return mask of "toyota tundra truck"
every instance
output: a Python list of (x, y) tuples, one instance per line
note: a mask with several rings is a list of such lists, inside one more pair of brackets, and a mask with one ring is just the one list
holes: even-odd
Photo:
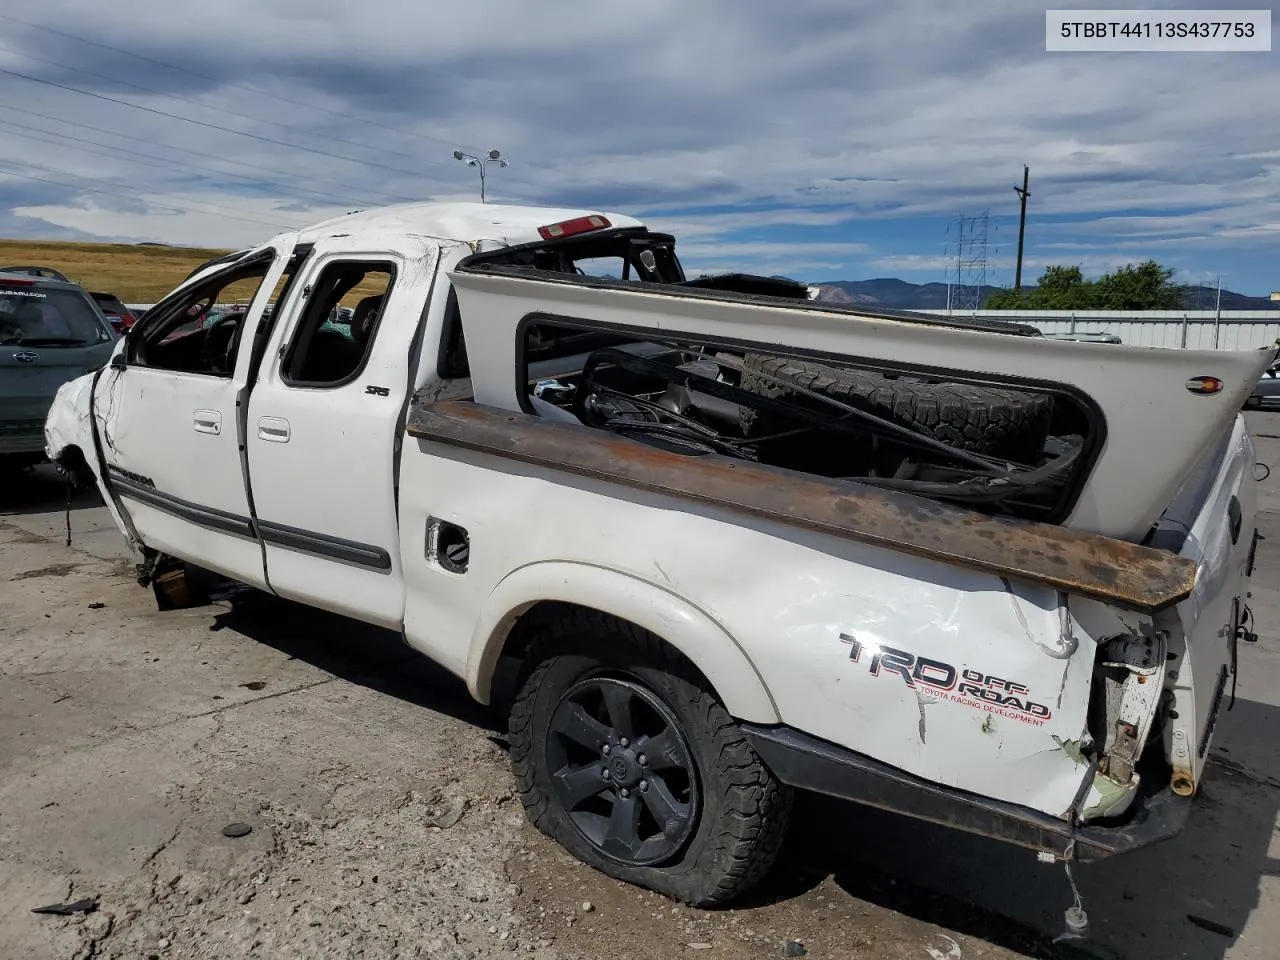
[[(487, 204), (418, 203), (354, 212), (206, 263), (130, 328), (102, 367), (63, 386), (46, 421), (47, 456), (95, 484), (138, 557), (139, 582), (155, 586), (190, 564), (275, 595), (400, 632), (405, 642), (464, 680), (474, 698), (507, 711), (514, 780), (530, 820), (588, 865), (695, 906), (730, 901), (768, 872), (785, 832), (795, 790), (816, 791), (1020, 845), (1050, 861), (1095, 860), (1176, 835), (1201, 786), (1218, 713), (1234, 694), (1240, 643), (1254, 638), (1247, 603), (1256, 544), (1255, 455), (1240, 407), (1277, 349), (1197, 351), (1051, 339), (1024, 325), (820, 303), (802, 283), (745, 274), (687, 277), (672, 237), (618, 213)], [(238, 298), (247, 305), (209, 317), (216, 306)]]

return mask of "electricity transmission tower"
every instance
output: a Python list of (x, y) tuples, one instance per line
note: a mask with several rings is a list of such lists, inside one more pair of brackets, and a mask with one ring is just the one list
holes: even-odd
[(948, 307), (949, 311), (976, 313), (980, 307), (987, 282), (987, 271), (989, 255), (989, 210), (984, 210), (981, 214), (970, 216), (958, 214), (953, 224), (948, 227), (948, 234), (954, 238), (948, 245), (948, 251), (954, 248), (954, 262), (949, 271), (948, 284), (950, 293)]

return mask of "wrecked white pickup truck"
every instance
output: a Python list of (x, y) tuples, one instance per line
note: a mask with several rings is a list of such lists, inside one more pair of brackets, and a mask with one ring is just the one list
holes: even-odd
[[(518, 788), (532, 822), (596, 869), (697, 905), (729, 900), (765, 874), (781, 842), (795, 788), (815, 790), (1012, 842), (1059, 860), (1099, 859), (1175, 835), (1197, 793), (1219, 708), (1232, 693), (1239, 641), (1251, 639), (1246, 600), (1256, 544), (1254, 450), (1238, 410), (1276, 351), (1169, 350), (1045, 339), (1023, 326), (844, 308), (812, 301), (803, 285), (751, 276), (686, 279), (671, 238), (622, 215), (483, 204), (416, 204), (350, 214), (206, 264), (133, 326), (106, 367), (63, 387), (47, 420), (47, 454), (74, 475), (93, 478), (139, 557), (142, 584), (177, 576), (181, 560), (278, 595), (402, 632), (407, 643), (463, 678), (478, 701), (494, 703), (497, 667), (511, 664), (510, 751)], [(258, 284), (247, 309), (204, 319), (232, 283)]]

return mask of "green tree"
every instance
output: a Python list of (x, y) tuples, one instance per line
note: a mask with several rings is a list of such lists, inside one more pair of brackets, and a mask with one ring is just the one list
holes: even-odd
[(1086, 280), (1079, 266), (1050, 265), (1046, 268), (1034, 287), (1016, 293), (1009, 289), (996, 290), (990, 294), (985, 305), (987, 309), (1094, 310), (1140, 310), (1177, 309), (1183, 304), (1184, 288), (1171, 282), (1174, 271), (1151, 259), (1136, 265), (1128, 264), (1104, 275), (1095, 281)]
[(1046, 268), (1033, 287), (1016, 293), (1012, 290), (1006, 289), (993, 292), (986, 302), (987, 309), (1014, 309), (1077, 310), (1090, 309), (1094, 286), (1084, 279), (1081, 269), (1077, 266), (1050, 265)]
[(1096, 309), (1119, 310), (1161, 310), (1176, 309), (1182, 306), (1184, 297), (1183, 287), (1172, 283), (1173, 270), (1149, 259), (1136, 266), (1127, 265), (1102, 276), (1095, 284)]
[(1081, 269), (1077, 266), (1055, 266), (1047, 267), (1027, 297), (1029, 308), (1051, 310), (1083, 310), (1093, 308), (1094, 291), (1093, 285), (1084, 279)]
[(997, 288), (990, 291), (982, 309), (999, 310), (1007, 310), (1022, 309), (1024, 305), (1021, 297), (1015, 294), (1013, 290), (1008, 288)]

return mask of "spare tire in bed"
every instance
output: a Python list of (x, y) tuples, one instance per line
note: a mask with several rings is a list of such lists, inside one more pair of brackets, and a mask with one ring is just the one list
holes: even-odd
[[(1012, 459), (1024, 463), (1037, 462), (1049, 433), (1053, 411), (1053, 398), (1049, 395), (952, 382), (929, 382), (922, 379), (889, 378), (876, 373), (848, 370), (814, 362), (749, 353), (743, 357), (742, 387), (760, 395), (789, 400), (810, 409), (822, 406), (835, 413), (836, 408), (787, 388), (773, 377), (832, 398), (961, 449)], [(744, 407), (741, 426), (748, 437), (774, 429), (762, 422), (758, 413)]]

